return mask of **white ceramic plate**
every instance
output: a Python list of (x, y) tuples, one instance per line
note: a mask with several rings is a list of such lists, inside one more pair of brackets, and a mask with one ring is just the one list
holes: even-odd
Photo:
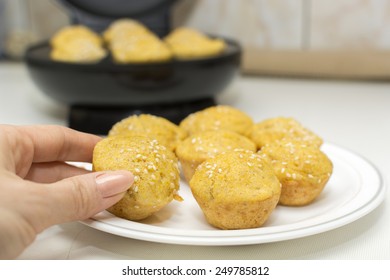
[(192, 196), (188, 185), (182, 180), (180, 194), (184, 198), (183, 202), (173, 202), (162, 210), (151, 217), (141, 222), (134, 222), (119, 218), (105, 211), (100, 213), (83, 223), (93, 228), (116, 235), (142, 240), (174, 244), (199, 245), (215, 246), (226, 245), (258, 244), (293, 239), (313, 235), (334, 229), (355, 221), (373, 210), (383, 201), (385, 192), (385, 185), (379, 172), (371, 163), (354, 153), (345, 149), (325, 142), (323, 150), (333, 162), (334, 166), (332, 177), (318, 199), (310, 205), (302, 207), (290, 207), (278, 206), (271, 215), (269, 219), (261, 228), (241, 230), (219, 230), (209, 225), (206, 221), (201, 210)]

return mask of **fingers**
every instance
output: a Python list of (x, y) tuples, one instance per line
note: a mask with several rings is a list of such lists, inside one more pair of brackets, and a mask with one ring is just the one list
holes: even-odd
[(51, 225), (70, 221), (81, 220), (88, 218), (105, 209), (111, 206), (122, 198), (124, 193), (133, 183), (134, 177), (130, 172), (124, 171), (113, 171), (109, 172), (101, 172), (91, 173), (69, 178), (63, 180), (49, 185), (47, 185), (47, 209), (50, 213), (46, 221), (36, 221), (37, 225), (37, 230), (42, 230)]
[(0, 167), (12, 172), (24, 178), (29, 171), (31, 164), (36, 163), (58, 161), (71, 161), (90, 162), (91, 160), (94, 147), (101, 138), (95, 135), (80, 132), (61, 126), (22, 126), (0, 125), (0, 158)]
[(33, 164), (25, 177), (25, 179), (36, 182), (41, 183), (51, 183), (67, 178), (71, 177), (85, 174), (91, 171), (71, 165), (64, 162), (51, 162), (49, 163), (39, 163)]
[(102, 139), (98, 136), (73, 130), (66, 127), (58, 126), (36, 126), (32, 127), (28, 126), (23, 126), (18, 128), (27, 135), (33, 146), (34, 153), (32, 161), (37, 162), (64, 161), (78, 161), (89, 162), (91, 161), (93, 149), (97, 142)]

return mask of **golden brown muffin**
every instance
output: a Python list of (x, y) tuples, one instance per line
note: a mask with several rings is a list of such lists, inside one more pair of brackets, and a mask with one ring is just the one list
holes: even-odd
[(74, 39), (78, 39), (82, 38), (86, 39), (90, 41), (94, 44), (99, 46), (103, 45), (103, 41), (101, 37), (99, 35), (89, 28), (85, 26), (81, 25), (71, 25), (73, 26), (68, 26), (64, 27), (57, 32), (56, 33), (51, 39), (50, 42), (51, 46), (55, 48), (59, 47), (60, 48), (64, 45), (66, 45), (69, 41), (73, 41)]
[(147, 27), (138, 21), (132, 19), (124, 18), (123, 19), (119, 19), (112, 22), (109, 26), (103, 33), (103, 37), (105, 41), (109, 44), (113, 41), (116, 40), (120, 40), (124, 38), (134, 36), (138, 34), (146, 34), (144, 33), (150, 34), (151, 32)]
[(323, 141), (322, 139), (311, 131), (302, 126), (298, 121), (292, 118), (280, 117), (276, 117), (259, 122), (254, 125), (250, 137), (257, 145), (259, 149), (269, 143), (285, 138), (289, 138), (298, 140), (306, 143), (312, 145), (319, 147), (322, 145)]
[(142, 114), (138, 116), (134, 115), (124, 119), (114, 125), (109, 132), (108, 136), (126, 135), (131, 136), (131, 135), (144, 134), (150, 137), (159, 141), (159, 143), (165, 146), (170, 150), (174, 151), (176, 147), (179, 142), (186, 138), (187, 134), (183, 129), (166, 119), (161, 117), (156, 116), (147, 114)]
[(220, 154), (203, 162), (197, 169), (190, 182), (191, 191), (202, 210), (208, 222), (215, 227), (223, 229), (243, 229), (260, 227), (268, 218), (278, 203), (281, 189), (280, 183), (269, 166), (268, 163), (255, 153), (248, 151), (233, 151)]
[(246, 137), (232, 131), (224, 130), (216, 130), (214, 131), (206, 131), (195, 134), (180, 142), (176, 150), (176, 154), (180, 161), (184, 176), (188, 182), (189, 182), (194, 173), (197, 166), (207, 159), (213, 157), (222, 152), (231, 151), (238, 149), (244, 149), (256, 152), (256, 145)]
[(279, 204), (289, 206), (300, 206), (309, 204), (320, 195), (331, 175), (333, 170), (333, 165), (329, 158), (317, 147), (295, 140), (287, 139), (283, 139), (266, 145), (258, 152), (261, 156), (269, 161), (275, 173), (282, 185), (282, 191)]
[(179, 126), (185, 130), (190, 135), (200, 132), (210, 130), (220, 130), (220, 129), (233, 131), (240, 134), (245, 136), (249, 136), (251, 132), (253, 124), (252, 118), (243, 112), (230, 106), (222, 105), (213, 106), (189, 115), (181, 122)]
[(205, 57), (217, 55), (223, 52), (226, 47), (226, 45), (224, 41), (220, 39), (212, 39), (200, 32), (194, 29), (186, 27), (182, 27), (174, 30), (165, 38), (165, 42), (170, 46), (175, 57), (179, 59), (187, 59)]
[(79, 25), (65, 27), (58, 31), (52, 38), (50, 42), (52, 49), (50, 55), (53, 60), (66, 62), (81, 63), (88, 63), (97, 62), (107, 55), (107, 51), (103, 47), (103, 42), (99, 35), (87, 27)]
[(172, 59), (172, 53), (169, 47), (145, 26), (141, 23), (135, 20), (125, 18), (114, 21), (105, 31), (103, 34), (104, 39), (107, 43), (115, 61), (119, 63), (137, 63), (160, 62), (167, 61)]
[(181, 200), (177, 193), (179, 189), (179, 174), (178, 161), (174, 153), (159, 144), (157, 140), (152, 140), (145, 136), (134, 136), (130, 137), (120, 136), (113, 136), (101, 140), (95, 147), (93, 154), (93, 170), (97, 171), (114, 170), (126, 170), (131, 171), (134, 175), (134, 183), (121, 200), (107, 210), (113, 214), (119, 217), (130, 220), (141, 220), (150, 216), (161, 209), (168, 204), (174, 199)]
[(155, 35), (151, 33), (142, 33), (138, 34), (135, 34), (131, 36), (118, 39), (113, 39), (110, 43), (110, 49), (112, 54), (115, 61), (119, 63), (140, 63), (163, 62), (168, 61), (172, 59), (172, 53), (168, 46)]

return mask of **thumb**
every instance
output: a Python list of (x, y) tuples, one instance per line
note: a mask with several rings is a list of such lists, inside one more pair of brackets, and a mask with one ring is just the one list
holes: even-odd
[(104, 172), (95, 172), (68, 178), (52, 184), (47, 185), (50, 193), (51, 205), (50, 209), (52, 210), (50, 223), (54, 224), (78, 220), (86, 219), (111, 206), (120, 200), (123, 196), (126, 190), (133, 184), (134, 178), (131, 172), (125, 171), (108, 171)]

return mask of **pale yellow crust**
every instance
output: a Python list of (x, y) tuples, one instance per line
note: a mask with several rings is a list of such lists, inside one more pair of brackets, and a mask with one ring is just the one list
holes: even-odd
[(103, 37), (107, 44), (111, 44), (114, 41), (120, 40), (124, 40), (129, 37), (134, 36), (138, 34), (150, 34), (151, 32), (147, 27), (138, 21), (132, 19), (125, 18), (119, 19), (112, 22), (103, 33)]
[(178, 143), (186, 138), (187, 134), (185, 131), (175, 124), (164, 118), (152, 115), (146, 114), (142, 114), (140, 115), (134, 115), (126, 118), (114, 124), (107, 135), (110, 136), (125, 135), (129, 136), (143, 134), (149, 136), (150, 138), (158, 140), (160, 144), (164, 145), (169, 149), (173, 151), (175, 150)]
[(245, 113), (237, 109), (230, 106), (224, 105), (216, 105), (218, 106), (213, 106), (189, 115), (178, 125), (182, 128), (190, 135), (200, 132), (210, 130), (230, 130), (245, 136), (249, 136), (252, 130), (253, 122), (252, 118)]
[(50, 42), (52, 48), (50, 55), (51, 59), (58, 61), (76, 63), (95, 63), (101, 60), (107, 55), (107, 51), (103, 47), (103, 40), (99, 35), (87, 27), (79, 25), (74, 25), (65, 27), (58, 31), (52, 38)]
[(256, 150), (256, 145), (246, 137), (232, 131), (224, 130), (212, 130), (210, 131), (204, 131), (193, 135), (178, 144), (176, 151), (176, 154), (179, 158), (185, 179), (189, 182), (194, 173), (197, 166), (207, 159), (213, 157), (222, 152), (232, 151), (236, 149), (243, 149), (255, 152)]
[(304, 127), (296, 120), (292, 118), (282, 117), (277, 117), (264, 120), (255, 124), (250, 135), (250, 137), (257, 145), (259, 149), (260, 149), (267, 144), (286, 138), (298, 140), (306, 143), (312, 145), (319, 147), (322, 145), (323, 141), (320, 137), (308, 129)]
[(213, 56), (217, 55), (223, 52), (226, 48), (226, 44), (223, 40), (219, 39), (214, 39), (210, 38), (201, 32), (197, 30), (191, 28), (185, 27), (181, 27), (174, 30), (164, 39), (171, 49), (175, 57), (179, 59), (184, 59), (199, 58)]
[(180, 177), (177, 158), (171, 151), (160, 145), (157, 140), (152, 140), (145, 136), (134, 136), (130, 137), (120, 136), (113, 136), (101, 140), (96, 146), (93, 153), (93, 170), (97, 171), (114, 170), (126, 170), (131, 171), (134, 175), (134, 183), (125, 194), (123, 198), (113, 206), (107, 210), (116, 216), (133, 221), (145, 219), (161, 209), (175, 199), (181, 200), (178, 194)]
[(207, 160), (200, 164), (190, 182), (191, 191), (203, 212), (209, 224), (221, 229), (243, 229), (260, 227), (265, 223), (277, 205), (280, 196), (281, 188), (280, 183), (269, 166), (268, 163), (255, 153), (245, 150), (222, 153), (214, 157)]
[(328, 181), (333, 171), (333, 165), (330, 159), (319, 148), (300, 141), (288, 139), (284, 139), (265, 145), (259, 152), (260, 156), (268, 160), (273, 168), (275, 173), (282, 185), (282, 191), (279, 204), (289, 206), (301, 206), (309, 204), (315, 200), (320, 195)]
[(73, 25), (67, 26), (62, 28), (54, 34), (50, 41), (51, 46), (55, 48), (60, 48), (67, 44), (70, 41), (77, 39), (83, 39), (87, 40), (96, 45), (101, 46), (103, 45), (103, 41), (99, 34), (98, 34), (91, 29), (85, 26), (81, 25)]
[(140, 34), (136, 34), (130, 37), (126, 37), (119, 39), (113, 39), (110, 44), (110, 49), (113, 57), (116, 62), (121, 63), (141, 63), (164, 62), (171, 60), (173, 56), (171, 51), (168, 46), (155, 35), (151, 33), (142, 33)]

